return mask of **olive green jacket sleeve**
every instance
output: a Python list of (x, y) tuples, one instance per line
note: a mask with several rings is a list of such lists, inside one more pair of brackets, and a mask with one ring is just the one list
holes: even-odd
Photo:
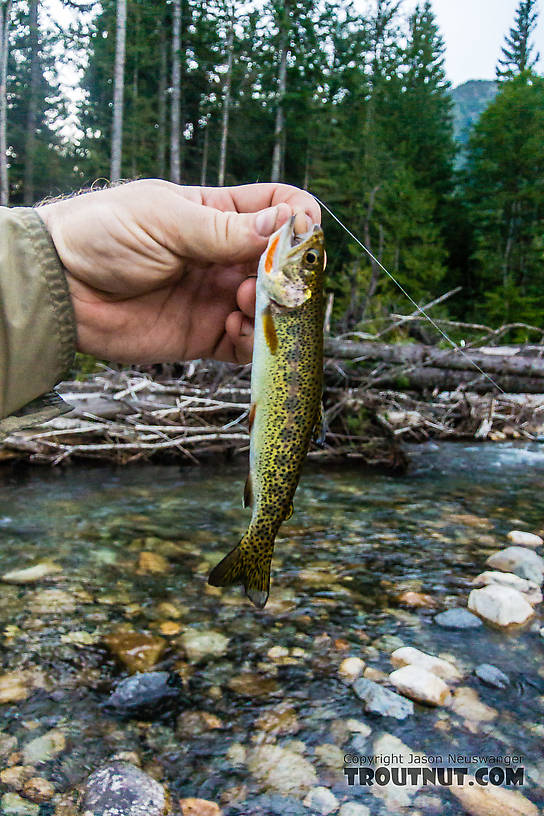
[(13, 430), (49, 418), (62, 412), (53, 395), (37, 401), (66, 375), (73, 362), (76, 339), (75, 321), (65, 273), (47, 229), (35, 210), (28, 208), (0, 208), (0, 437)]

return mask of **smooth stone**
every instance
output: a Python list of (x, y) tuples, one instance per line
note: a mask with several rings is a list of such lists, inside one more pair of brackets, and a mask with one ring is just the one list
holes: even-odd
[(462, 630), (481, 628), (483, 625), (481, 620), (463, 607), (455, 607), (440, 613), (434, 617), (434, 622), (444, 629)]
[(229, 688), (241, 696), (252, 697), (265, 697), (275, 695), (281, 691), (280, 687), (275, 679), (264, 677), (256, 673), (247, 672), (231, 678), (228, 683)]
[(21, 584), (35, 583), (51, 575), (62, 572), (62, 568), (53, 563), (43, 562), (29, 567), (11, 571), (3, 575), (0, 580), (8, 583)]
[(230, 639), (221, 633), (213, 630), (187, 630), (181, 637), (181, 643), (190, 662), (197, 662), (206, 657), (220, 657), (226, 653), (228, 645)]
[(167, 797), (162, 785), (134, 765), (123, 762), (114, 762), (96, 771), (87, 779), (81, 806), (82, 816), (163, 816), (167, 807)]
[(539, 585), (529, 580), (520, 577), (512, 573), (496, 571), (486, 571), (477, 576), (472, 583), (476, 586), (495, 584), (504, 585), (521, 592), (529, 603), (533, 606), (542, 602), (543, 598)]
[(368, 807), (355, 802), (345, 802), (340, 808), (338, 816), (371, 816), (371, 813)]
[(187, 798), (179, 800), (182, 816), (222, 816), (222, 812), (219, 806), (214, 802), (207, 800), (195, 798)]
[(17, 746), (17, 739), (16, 737), (0, 731), (0, 760), (6, 757), (13, 752), (14, 752)]
[[(405, 813), (404, 808), (410, 807), (412, 799), (418, 790), (419, 785), (408, 782), (402, 786), (395, 785), (392, 780), (387, 784), (383, 786), (375, 785), (370, 786), (370, 791), (374, 796), (383, 800), (386, 806), (386, 814), (396, 814)], [(386, 732), (377, 737), (373, 742), (372, 752), (364, 751), (375, 755), (390, 756), (395, 755), (398, 759), (391, 764), (401, 767), (413, 767), (415, 763), (409, 759), (412, 755), (423, 758), (424, 754), (417, 752), (401, 741), (398, 737)]]
[(337, 810), (339, 804), (338, 800), (331, 790), (321, 785), (310, 790), (302, 802), (305, 806), (321, 816), (328, 816)]
[(28, 766), (16, 765), (4, 769), (0, 773), (0, 782), (8, 788), (18, 792), (22, 791), (25, 783), (32, 777), (35, 772), (34, 766)]
[(507, 537), (512, 544), (535, 549), (544, 545), (544, 540), (538, 535), (528, 532), (513, 530), (508, 533)]
[(398, 596), (398, 601), (404, 605), (413, 608), (433, 608), (437, 606), (436, 600), (431, 595), (410, 590), (406, 590)]
[(230, 745), (227, 751), (226, 756), (230, 763), (234, 765), (241, 765), (245, 764), (247, 757), (247, 751), (244, 745), (237, 742)]
[(317, 785), (318, 780), (315, 770), (307, 760), (299, 754), (276, 745), (263, 745), (251, 752), (248, 762), (248, 767), (251, 773), (268, 789), (274, 790), (286, 795), (301, 795), (307, 793), (309, 789)]
[(434, 706), (443, 705), (448, 701), (450, 694), (448, 687), (440, 677), (419, 666), (413, 665), (406, 665), (392, 672), (389, 676), (390, 682), (403, 694), (418, 702)]
[(32, 801), (38, 803), (43, 803), (52, 799), (55, 793), (55, 788), (49, 781), (41, 777), (31, 777), (25, 784), (23, 788), (23, 795)]
[(362, 675), (365, 668), (365, 663), (361, 658), (355, 657), (348, 657), (343, 660), (340, 665), (338, 671), (339, 674), (342, 679), (348, 682), (352, 682)]
[(255, 723), (257, 730), (278, 735), (296, 734), (300, 729), (300, 724), (295, 709), (291, 706), (285, 703), (280, 703), (277, 707), (266, 709), (258, 718)]
[(344, 752), (337, 746), (331, 743), (325, 743), (315, 747), (314, 754), (319, 763), (337, 771), (342, 769), (344, 762)]
[(516, 590), (497, 584), (491, 584), (479, 589), (472, 590), (469, 596), (468, 603), (469, 609), (491, 623), (503, 627), (524, 623), (533, 616), (534, 610), (522, 594)]
[(68, 592), (58, 589), (48, 589), (37, 592), (30, 602), (30, 608), (33, 613), (37, 615), (50, 615), (61, 616), (75, 612), (77, 607), (76, 597)]
[(108, 635), (105, 639), (106, 644), (114, 656), (132, 673), (149, 671), (159, 660), (168, 643), (163, 638), (142, 632), (132, 631), (118, 631)]
[(518, 791), (509, 790), (504, 788), (491, 786), (483, 787), (477, 784), (473, 777), (467, 777), (463, 786), (452, 785), (449, 790), (459, 801), (466, 812), (472, 816), (539, 816), (539, 809)]
[(469, 687), (461, 686), (453, 694), (450, 705), (451, 709), (460, 716), (471, 722), (492, 722), (498, 715), (497, 710), (488, 706), (480, 701), (478, 694), (475, 690)]
[(509, 677), (499, 669), (493, 665), (484, 663), (476, 667), (475, 672), (476, 676), (485, 684), (501, 689), (506, 688), (510, 683)]
[(415, 712), (412, 702), (366, 678), (359, 678), (354, 683), (352, 687), (359, 698), (363, 701), (365, 710), (383, 716), (389, 716), (402, 721)]
[(130, 676), (119, 683), (104, 705), (106, 709), (122, 716), (133, 716), (147, 714), (157, 716), (183, 700), (182, 691), (182, 682), (178, 674), (166, 672), (148, 672)]
[(400, 667), (410, 665), (418, 666), (447, 681), (454, 682), (461, 679), (462, 675), (455, 665), (448, 661), (431, 655), (412, 647), (403, 647), (392, 653), (391, 658), (392, 664), (396, 667)]
[(544, 575), (544, 559), (533, 551), (523, 547), (515, 546), (510, 546), (503, 550), (493, 554), (487, 559), (486, 563), (494, 569), (500, 570), (504, 572), (512, 572), (521, 577), (532, 581), (540, 586), (542, 583)]
[(23, 746), (23, 757), (26, 764), (34, 766), (52, 760), (65, 750), (66, 746), (66, 739), (64, 733), (58, 729), (53, 729)]
[(40, 805), (32, 803), (24, 799), (15, 793), (7, 793), (0, 799), (0, 813), (4, 816), (39, 816), (40, 809)]
[(176, 725), (176, 735), (184, 739), (190, 739), (213, 730), (223, 728), (223, 723), (220, 718), (213, 714), (203, 711), (185, 711), (177, 718)]
[(159, 554), (152, 552), (145, 551), (140, 553), (138, 563), (138, 573), (143, 575), (148, 574), (163, 574), (169, 571), (170, 565), (166, 558)]
[(16, 671), (0, 675), (0, 704), (4, 704), (23, 701), (28, 698), (30, 692), (22, 675)]

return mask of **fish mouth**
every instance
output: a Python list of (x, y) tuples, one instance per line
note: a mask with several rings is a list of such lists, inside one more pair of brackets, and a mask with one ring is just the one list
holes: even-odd
[(321, 226), (318, 224), (313, 224), (306, 232), (300, 233), (295, 233), (294, 226), (296, 216), (292, 215), (288, 223), (289, 225), (289, 230), (290, 248), (298, 247), (313, 237), (314, 234), (321, 231)]

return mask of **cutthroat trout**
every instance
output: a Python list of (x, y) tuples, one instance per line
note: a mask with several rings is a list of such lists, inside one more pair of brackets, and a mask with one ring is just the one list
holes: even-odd
[(325, 259), (324, 236), (318, 224), (302, 236), (295, 235), (293, 218), (270, 237), (268, 245), (260, 260), (258, 272), (254, 343), (251, 384), (250, 435), (250, 467), (244, 493), (244, 506), (253, 508), (248, 529), (238, 545), (213, 569), (208, 582), (215, 587), (243, 583), (247, 595), (257, 607), (264, 608), (269, 595), (271, 562), (276, 535), (282, 523), (293, 514), (293, 500), (312, 435), (321, 436), (322, 416), (321, 405), (323, 373), (323, 286)]

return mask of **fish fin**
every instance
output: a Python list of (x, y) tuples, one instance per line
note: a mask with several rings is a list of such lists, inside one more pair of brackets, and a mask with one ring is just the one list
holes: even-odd
[(294, 506), (293, 502), (291, 502), (289, 508), (288, 513), (286, 516), (284, 520), (286, 521), (290, 519), (292, 517), (294, 510)]
[(269, 306), (267, 306), (262, 315), (264, 336), (268, 347), (272, 355), (276, 353), (278, 346), (278, 339), (272, 314)]
[(244, 490), (243, 505), (244, 508), (253, 507), (253, 489), (252, 484), (251, 473), (248, 474), (246, 481)]
[(313, 435), (312, 437), (314, 441), (318, 446), (323, 447), (324, 445), (327, 432), (327, 425), (323, 405), (321, 401), (316, 414), (316, 418), (313, 430)]
[(270, 571), (272, 552), (258, 555), (253, 547), (249, 546), (250, 540), (247, 533), (238, 544), (212, 571), (208, 579), (208, 584), (221, 587), (236, 584), (242, 584), (248, 597), (257, 608), (264, 608), (268, 599), (270, 586)]

